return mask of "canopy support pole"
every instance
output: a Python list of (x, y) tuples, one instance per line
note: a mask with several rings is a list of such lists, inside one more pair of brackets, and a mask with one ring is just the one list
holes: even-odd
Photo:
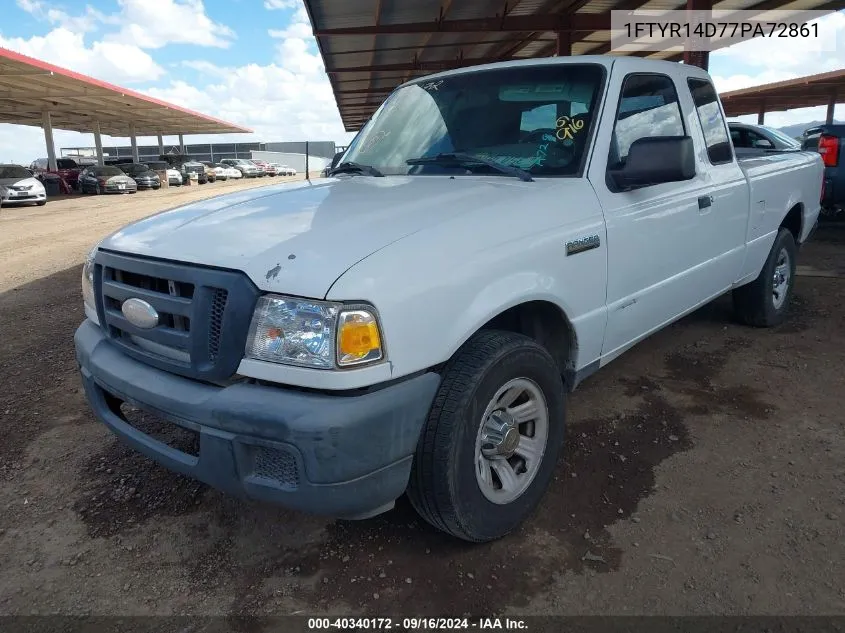
[(157, 138), (158, 142), (159, 152), (160, 155), (164, 153), (163, 138), (163, 136), (159, 134)]
[(51, 115), (49, 111), (45, 110), (42, 114), (42, 126), (44, 131), (48, 162), (48, 170), (53, 172), (57, 171), (57, 166), (52, 128)]
[(572, 40), (572, 33), (569, 31), (561, 31), (557, 32), (556, 49), (556, 56), (571, 56)]
[(102, 143), (101, 136), (100, 125), (99, 121), (94, 121), (94, 136), (96, 152), (97, 166), (103, 166), (104, 162)]
[(130, 123), (130, 138), (131, 144), (132, 158), (134, 163), (140, 163), (139, 157), (135, 127), (135, 123)]

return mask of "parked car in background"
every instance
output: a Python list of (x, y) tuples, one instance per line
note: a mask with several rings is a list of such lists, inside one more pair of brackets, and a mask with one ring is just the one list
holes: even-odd
[(221, 163), (232, 167), (238, 170), (244, 178), (257, 177), (263, 175), (263, 173), (255, 164), (248, 160), (239, 158), (233, 159), (222, 159)]
[(217, 166), (224, 169), (227, 178), (232, 179), (239, 179), (243, 178), (242, 172), (238, 169), (230, 165), (220, 163)]
[(46, 205), (47, 200), (46, 191), (44, 186), (40, 180), (34, 176), (33, 172), (20, 165), (10, 164), (0, 164), (0, 203), (4, 206), (15, 203), (34, 203), (40, 206)]
[(738, 157), (759, 155), (774, 151), (801, 151), (801, 144), (797, 141), (780, 131), (766, 126), (735, 122), (729, 122), (728, 124), (733, 145)]
[(267, 161), (261, 160), (252, 159), (252, 162), (262, 171), (263, 171), (265, 176), (274, 176), (278, 173), (273, 163), (268, 163)]
[[(78, 180), (82, 169), (75, 160), (66, 158), (58, 158), (56, 161), (57, 167), (56, 171), (51, 173), (56, 173), (73, 189), (78, 189)], [(48, 168), (48, 158), (39, 158), (31, 163), (30, 168), (35, 174), (51, 172)]]
[(199, 162), (190, 161), (182, 163), (180, 171), (183, 179), (183, 181), (189, 178), (197, 180), (198, 184), (206, 184), (208, 180), (205, 169), (205, 165)]
[(207, 169), (214, 173), (216, 180), (224, 181), (228, 179), (228, 175), (225, 167), (215, 164), (209, 161), (203, 161), (203, 163)]
[(161, 186), (160, 178), (156, 172), (150, 169), (147, 164), (133, 163), (114, 165), (134, 180), (139, 190), (144, 189), (158, 190)]
[(110, 193), (136, 193), (137, 185), (133, 179), (122, 171), (119, 167), (105, 165), (89, 167), (83, 170), (79, 178), (80, 192), (85, 193), (99, 194)]
[(278, 174), (285, 176), (292, 176), (297, 174), (297, 171), (293, 168), (287, 165), (275, 163), (273, 164), (276, 166)]
[(805, 131), (802, 138), (802, 148), (809, 151), (816, 151), (821, 155), (824, 165), (822, 204), (822, 213), (829, 218), (845, 219), (845, 167), (840, 155), (843, 150), (843, 141), (845, 141), (845, 125), (839, 124), (831, 124), (810, 128)]
[(217, 178), (217, 175), (213, 167), (205, 163), (202, 163), (205, 171), (206, 178), (209, 183), (216, 182)]
[(182, 176), (179, 170), (173, 167), (168, 163), (164, 161), (154, 161), (146, 163), (151, 170), (165, 172), (169, 187), (170, 186), (181, 186), (183, 183)]

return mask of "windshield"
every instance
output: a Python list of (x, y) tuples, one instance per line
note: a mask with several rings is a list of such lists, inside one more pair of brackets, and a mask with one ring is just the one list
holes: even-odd
[(98, 167), (91, 170), (94, 175), (98, 177), (105, 177), (120, 176), (125, 174), (118, 168), (113, 166), (105, 166), (101, 167)]
[(31, 176), (30, 172), (21, 166), (13, 165), (7, 165), (3, 166), (0, 166), (0, 179), (19, 179), (32, 177)]
[[(466, 172), (460, 166), (444, 164), (407, 165), (407, 160), (454, 152), (470, 154), (525, 170), (535, 175), (575, 175), (581, 172), (603, 83), (603, 68), (595, 64), (552, 64), (469, 72), (438, 79), (424, 79), (397, 90), (383, 103), (353, 142), (341, 161), (373, 166), (385, 175)], [(499, 173), (492, 169), (484, 168), (491, 173)]]
[(800, 143), (796, 140), (780, 131), (776, 129), (765, 126), (760, 126), (765, 130), (773, 137), (784, 145), (788, 147), (800, 147)]
[(125, 173), (130, 174), (141, 174), (149, 171), (147, 166), (142, 164), (127, 164), (125, 165), (121, 165), (120, 167)]
[(74, 160), (70, 159), (57, 159), (57, 169), (78, 169), (78, 164)]

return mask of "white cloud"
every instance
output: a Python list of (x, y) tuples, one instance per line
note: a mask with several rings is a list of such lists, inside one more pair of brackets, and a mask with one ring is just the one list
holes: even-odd
[[(805, 40), (799, 43), (784, 43), (774, 38), (758, 38), (712, 53), (710, 63), (715, 85), (718, 91), (724, 92), (766, 84), (839, 69), (845, 67), (845, 14), (837, 12), (818, 19), (820, 38)], [(766, 124), (776, 127), (825, 119), (825, 108), (806, 108), (780, 112), (766, 113)], [(724, 68), (747, 67), (747, 72), (732, 74), (720, 74), (715, 70), (720, 67)], [(739, 120), (757, 120), (756, 115), (749, 117), (740, 117)]]
[(145, 51), (132, 45), (108, 41), (94, 42), (89, 48), (85, 43), (83, 34), (73, 32), (64, 27), (59, 27), (52, 30), (44, 36), (34, 36), (28, 39), (20, 38), (5, 38), (0, 34), (0, 46), (79, 72), (93, 76), (99, 79), (116, 83), (129, 83), (159, 79), (165, 72)]
[(63, 10), (50, 5), (41, 0), (16, 0), (18, 7), (32, 15), (37, 19), (48, 22), (53, 25), (58, 25), (74, 33), (82, 33), (96, 30), (100, 24), (115, 24), (118, 20), (117, 16), (109, 16), (89, 5), (86, 5), (84, 15), (72, 16)]
[(172, 43), (191, 44), (210, 47), (229, 48), (236, 34), (227, 26), (213, 21), (207, 14), (202, 0), (118, 0), (122, 27), (119, 31), (108, 36), (109, 40), (130, 43), (143, 48), (153, 49), (160, 48)]

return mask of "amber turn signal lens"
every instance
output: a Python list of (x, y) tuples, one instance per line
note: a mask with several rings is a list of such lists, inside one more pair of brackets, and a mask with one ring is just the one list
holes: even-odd
[(341, 312), (338, 336), (338, 364), (342, 367), (381, 359), (383, 354), (379, 329), (375, 316), (368, 311), (360, 310)]

